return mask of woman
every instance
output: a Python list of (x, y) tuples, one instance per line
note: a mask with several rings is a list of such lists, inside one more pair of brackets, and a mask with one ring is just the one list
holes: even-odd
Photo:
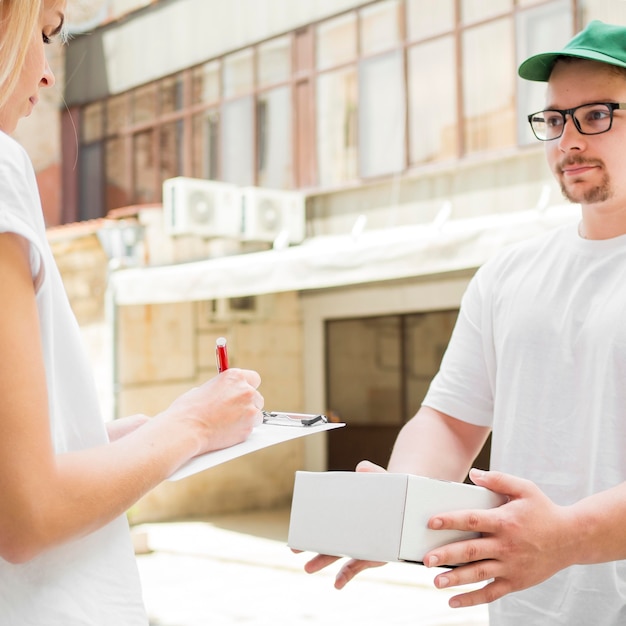
[(9, 136), (21, 117), (29, 115), (37, 102), (40, 90), (54, 85), (54, 77), (45, 58), (44, 45), (63, 31), (65, 0), (0, 0), (0, 399), (0, 623), (6, 626), (131, 626), (147, 624), (125, 512), (134, 502), (193, 456), (243, 441), (261, 418), (263, 399), (257, 389), (261, 378), (253, 371), (230, 369), (178, 398), (167, 410), (151, 418), (139, 415), (104, 424), (100, 415), (93, 382), (74, 319), (45, 236), (44, 222), (32, 167), (23, 149)]

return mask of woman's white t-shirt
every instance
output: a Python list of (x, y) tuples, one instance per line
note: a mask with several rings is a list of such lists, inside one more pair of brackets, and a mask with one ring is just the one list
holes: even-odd
[[(483, 266), (473, 278), (463, 299), (457, 323), (441, 367), (423, 403), (461, 420), (493, 429), (491, 468), (532, 480), (557, 504), (567, 505), (626, 481), (626, 235), (608, 240), (583, 240), (572, 225), (510, 248)], [(508, 596), (490, 606), (491, 626), (626, 624), (626, 560), (567, 568), (540, 585)]]
[[(80, 332), (47, 241), (37, 185), (31, 162), (22, 147), (6, 134), (0, 132), (0, 232), (17, 233), (29, 242), (32, 273), (35, 287), (47, 383), (51, 434), (57, 454), (107, 444), (107, 437), (98, 402), (90, 365), (82, 344)], [(0, 624), (6, 626), (146, 626), (147, 618), (143, 605), (136, 562), (126, 518), (122, 516), (98, 531), (49, 551), (24, 564), (11, 564), (0, 558)]]

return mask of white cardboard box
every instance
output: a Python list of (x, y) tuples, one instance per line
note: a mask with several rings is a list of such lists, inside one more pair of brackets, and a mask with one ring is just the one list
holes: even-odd
[(493, 508), (505, 502), (505, 497), (478, 486), (437, 480), (414, 475), (393, 473), (325, 472), (309, 472), (297, 471), (295, 480), (288, 539), (289, 547), (300, 550), (374, 561), (403, 561), (422, 562), (425, 554), (432, 549), (452, 542), (477, 536), (477, 533), (446, 530), (438, 531), (427, 529), (427, 520), (434, 515), (457, 510)]

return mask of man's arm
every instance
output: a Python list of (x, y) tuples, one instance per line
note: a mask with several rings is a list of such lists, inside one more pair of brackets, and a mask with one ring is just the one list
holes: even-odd
[(387, 468), (389, 472), (408, 473), (451, 481), (464, 481), (472, 463), (480, 451), (490, 432), (488, 428), (474, 425), (454, 418), (432, 408), (423, 406), (418, 412), (401, 430), (395, 443)]
[(470, 475), (474, 483), (508, 496), (509, 502), (493, 510), (454, 512), (435, 516), (429, 522), (429, 528), (467, 530), (483, 533), (480, 538), (446, 545), (425, 555), (424, 563), (431, 567), (446, 563), (469, 563), (439, 575), (435, 579), (436, 587), (445, 588), (491, 580), (483, 588), (454, 597), (449, 601), (452, 607), (465, 607), (493, 601), (509, 593), (522, 590), (540, 583), (566, 567), (577, 564), (589, 564), (626, 559), (626, 527), (623, 522), (626, 516), (626, 483), (586, 498), (570, 506), (557, 506), (532, 482), (499, 472), (485, 472), (473, 470)]

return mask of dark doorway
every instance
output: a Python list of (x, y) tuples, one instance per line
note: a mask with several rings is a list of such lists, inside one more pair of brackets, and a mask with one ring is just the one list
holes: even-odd
[[(403, 315), (327, 321), (326, 326), (326, 337), (328, 408), (330, 414), (347, 423), (348, 427), (334, 432), (328, 439), (328, 470), (353, 470), (360, 460), (366, 459), (383, 466), (387, 465), (394, 441), (403, 424), (416, 413), (438, 368), (451, 335), (459, 311), (449, 310)], [(488, 447), (480, 455), (479, 466), (487, 468), (489, 452)]]

